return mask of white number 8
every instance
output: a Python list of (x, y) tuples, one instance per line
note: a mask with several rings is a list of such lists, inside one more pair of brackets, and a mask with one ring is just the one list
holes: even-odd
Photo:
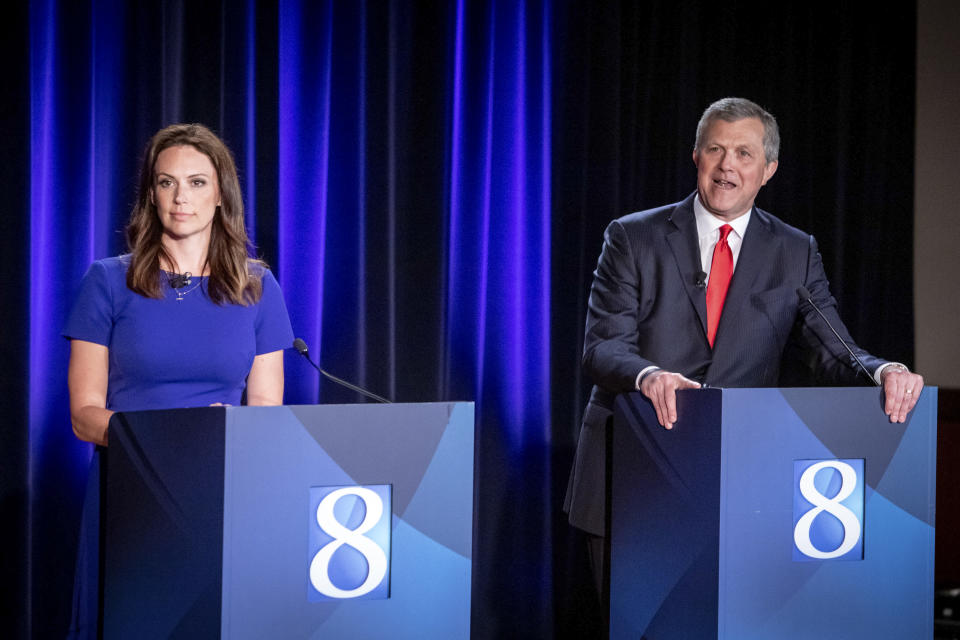
[[(799, 480), (799, 488), (803, 497), (815, 506), (799, 519), (794, 530), (794, 540), (797, 547), (805, 556), (818, 559), (828, 559), (840, 557), (854, 548), (859, 540), (861, 532), (861, 525), (855, 513), (840, 503), (852, 494), (857, 484), (856, 470), (848, 464), (837, 460), (817, 462), (804, 471)], [(844, 536), (840, 545), (835, 550), (823, 551), (815, 547), (810, 538), (810, 529), (815, 518), (825, 511), (837, 518), (843, 526)], [(814, 479), (819, 470), (831, 467), (841, 473), (841, 485), (836, 495), (832, 498), (825, 497), (814, 487)]]
[[(383, 504), (381, 498), (372, 490), (361, 487), (347, 487), (335, 490), (323, 498), (317, 507), (316, 518), (319, 528), (332, 537), (332, 541), (322, 547), (312, 559), (309, 571), (310, 580), (315, 589), (324, 595), (333, 598), (350, 598), (362, 596), (377, 587), (387, 573), (387, 559), (383, 550), (372, 540), (363, 535), (369, 531), (380, 521), (383, 513)], [(346, 590), (340, 589), (331, 582), (329, 576), (329, 563), (334, 553), (345, 543), (362, 554), (368, 565), (367, 578), (357, 588)], [(350, 495), (356, 496), (364, 502), (365, 515), (361, 523), (354, 529), (349, 529), (341, 524), (334, 515), (334, 506), (341, 498)]]

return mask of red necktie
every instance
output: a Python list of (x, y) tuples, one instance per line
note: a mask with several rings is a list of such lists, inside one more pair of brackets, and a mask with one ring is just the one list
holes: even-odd
[(707, 312), (707, 335), (710, 346), (713, 347), (725, 299), (733, 272), (733, 255), (726, 238), (732, 230), (731, 225), (723, 225), (720, 229), (720, 237), (715, 247), (706, 294)]

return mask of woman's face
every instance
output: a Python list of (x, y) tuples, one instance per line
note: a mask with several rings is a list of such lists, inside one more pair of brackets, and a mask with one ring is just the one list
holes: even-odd
[(167, 147), (157, 157), (154, 172), (154, 183), (150, 197), (157, 208), (159, 218), (164, 230), (164, 235), (173, 240), (180, 240), (199, 235), (209, 241), (212, 223), (216, 209), (220, 204), (219, 183), (217, 173), (209, 157), (190, 145)]

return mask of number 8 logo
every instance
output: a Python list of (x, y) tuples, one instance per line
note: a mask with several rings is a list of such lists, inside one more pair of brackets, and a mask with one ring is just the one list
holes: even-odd
[[(376, 526), (383, 514), (384, 507), (381, 498), (372, 490), (362, 487), (345, 487), (333, 491), (322, 499), (316, 510), (316, 520), (321, 530), (334, 539), (320, 548), (311, 561), (309, 571), (310, 582), (317, 591), (330, 598), (354, 598), (367, 594), (379, 585), (387, 573), (388, 565), (386, 554), (377, 543), (364, 535)], [(331, 582), (329, 575), (329, 565), (333, 555), (343, 545), (350, 546), (359, 552), (367, 562), (368, 568), (366, 579), (355, 589), (340, 589)], [(362, 522), (353, 530), (342, 525), (334, 516), (334, 507), (341, 498), (353, 495), (364, 502), (365, 514)]]
[[(794, 541), (799, 551), (809, 557), (817, 559), (828, 559), (840, 557), (852, 550), (859, 542), (861, 531), (861, 524), (856, 514), (841, 503), (853, 493), (857, 485), (857, 473), (851, 465), (838, 460), (826, 460), (812, 465), (803, 472), (798, 484), (801, 495), (815, 507), (808, 511), (798, 520), (794, 530)], [(843, 526), (844, 534), (840, 545), (834, 550), (824, 551), (815, 547), (810, 537), (810, 530), (815, 519), (824, 511), (838, 519)], [(841, 485), (836, 495), (829, 499), (818, 491), (813, 482), (819, 470), (830, 468), (837, 470), (841, 476)]]

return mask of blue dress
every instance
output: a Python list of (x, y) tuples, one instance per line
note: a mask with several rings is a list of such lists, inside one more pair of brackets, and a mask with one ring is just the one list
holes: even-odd
[[(176, 290), (166, 285), (163, 299), (149, 299), (128, 289), (125, 282), (130, 256), (120, 256), (93, 262), (85, 276), (63, 332), (65, 338), (84, 340), (109, 347), (109, 365), (106, 409), (121, 411), (200, 407), (218, 403), (239, 405), (254, 357), (291, 347), (294, 336), (279, 286), (269, 269), (261, 272), (263, 295), (257, 303), (247, 306), (231, 304), (216, 305), (206, 294), (207, 278), (193, 278), (191, 284)], [(99, 454), (94, 455), (82, 517), (74, 591), (73, 617), (69, 638), (96, 638), (98, 618), (99, 494)]]
[(130, 257), (121, 256), (93, 262), (83, 279), (78, 296), (63, 333), (64, 337), (106, 345), (109, 350), (109, 374), (106, 408), (116, 411), (146, 410), (208, 406), (216, 402), (239, 406), (247, 377), (255, 356), (288, 348), (293, 344), (293, 333), (279, 286), (269, 270), (262, 271), (263, 295), (259, 302), (248, 306), (214, 303), (206, 294), (207, 278), (194, 278), (191, 284), (176, 291), (166, 284), (164, 299), (147, 298), (128, 289), (125, 280)]

